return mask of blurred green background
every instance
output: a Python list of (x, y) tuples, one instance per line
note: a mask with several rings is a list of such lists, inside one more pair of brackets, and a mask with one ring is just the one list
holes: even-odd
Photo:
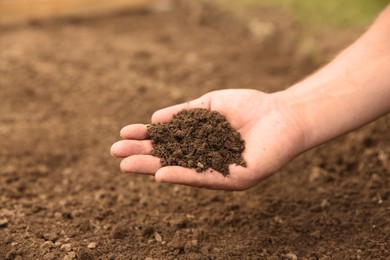
[(263, 7), (276, 7), (281, 8), (292, 15), (299, 22), (305, 23), (307, 30), (316, 30), (320, 28), (339, 27), (350, 27), (352, 26), (358, 28), (366, 27), (390, 1), (386, 0), (342, 0), (344, 1), (334, 0), (317, 1), (309, 0), (231, 0), (215, 0), (216, 3), (231, 11), (239, 13), (246, 13), (251, 9)]
[(263, 39), (270, 35), (281, 34), (285, 35), (288, 33), (295, 35), (287, 39), (287, 44), (295, 44), (295, 48), (297, 55), (306, 57), (314, 64), (324, 64), (334, 57), (335, 54), (348, 45), (360, 35), (361, 35), (380, 13), (390, 2), (389, 0), (343, 0), (345, 1), (333, 0), (318, 1), (310, 0), (201, 0), (197, 0), (201, 2), (211, 2), (218, 5), (221, 9), (234, 16), (244, 23), (254, 36)]

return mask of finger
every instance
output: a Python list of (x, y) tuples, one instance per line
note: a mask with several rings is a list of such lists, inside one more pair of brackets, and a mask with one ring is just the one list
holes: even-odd
[(121, 162), (120, 167), (122, 172), (129, 173), (136, 173), (150, 175), (154, 175), (157, 170), (161, 168), (161, 166), (160, 159), (156, 157), (149, 155), (135, 155), (124, 158)]
[(122, 128), (120, 131), (120, 136), (125, 139), (129, 139), (142, 140), (148, 138), (147, 126), (144, 124), (132, 124)]
[(204, 188), (216, 190), (242, 190), (242, 188), (237, 184), (236, 180), (228, 176), (224, 176), (220, 173), (213, 170), (208, 170), (205, 172), (197, 173), (194, 169), (190, 169), (178, 166), (167, 166), (169, 167), (164, 167), (158, 170), (155, 175), (155, 178), (157, 182), (178, 184), (196, 187), (200, 188)]
[(113, 144), (110, 151), (113, 156), (117, 157), (122, 158), (133, 155), (144, 155), (151, 154), (152, 148), (153, 150), (152, 144), (150, 140), (122, 140)]
[(159, 110), (155, 112), (152, 116), (152, 122), (154, 123), (165, 122), (171, 120), (172, 117), (179, 112), (184, 109), (201, 108), (210, 109), (210, 102), (211, 98), (207, 95), (205, 95), (195, 100), (189, 102), (176, 105)]

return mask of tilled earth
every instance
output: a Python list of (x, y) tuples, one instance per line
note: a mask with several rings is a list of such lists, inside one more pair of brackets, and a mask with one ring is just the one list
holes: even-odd
[(264, 37), (254, 37), (243, 24), (210, 6), (183, 6), (171, 12), (154, 14), (141, 13), (88, 19), (59, 20), (0, 28), (0, 259), (171, 259), (254, 259), (331, 259), (335, 258), (374, 259), (390, 257), (390, 116), (385, 117), (361, 129), (301, 156), (272, 177), (246, 192), (213, 191), (156, 183), (152, 177), (120, 173), (117, 160), (110, 156), (109, 147), (118, 137), (119, 128), (130, 123), (148, 123), (152, 112), (163, 107), (192, 99), (210, 90), (231, 87), (255, 88), (268, 92), (283, 89), (319, 66), (312, 57), (298, 50), (299, 27), (284, 14), (270, 10), (259, 10), (259, 15), (274, 23), (275, 32)]

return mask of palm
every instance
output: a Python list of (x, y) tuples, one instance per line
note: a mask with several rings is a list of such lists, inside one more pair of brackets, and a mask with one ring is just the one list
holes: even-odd
[(213, 189), (236, 190), (243, 190), (253, 186), (273, 173), (299, 153), (299, 130), (273, 96), (252, 90), (224, 90), (209, 93), (191, 102), (167, 108), (156, 112), (152, 118), (152, 122), (161, 122), (169, 120), (174, 114), (183, 109), (201, 107), (217, 111), (224, 115), (234, 128), (239, 131), (246, 144), (244, 155), (247, 164), (246, 168), (240, 166), (230, 165), (230, 176), (225, 177), (214, 171), (208, 171), (204, 173), (198, 173), (194, 170), (176, 166), (161, 167), (159, 159), (150, 155), (151, 147), (150, 141), (141, 140), (147, 137), (146, 128), (141, 125), (131, 125), (124, 128), (121, 133), (122, 137), (134, 140), (122, 140), (113, 145), (111, 152), (118, 157), (125, 157), (121, 164), (121, 169), (126, 172), (135, 172), (147, 174), (155, 174), (156, 181), (175, 183)]

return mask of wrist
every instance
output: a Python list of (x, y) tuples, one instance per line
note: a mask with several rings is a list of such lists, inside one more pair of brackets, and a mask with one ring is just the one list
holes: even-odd
[(302, 152), (303, 152), (325, 143), (338, 136), (347, 132), (352, 119), (347, 117), (343, 117), (341, 108), (346, 101), (346, 97), (344, 91), (341, 93), (334, 89), (342, 89), (337, 87), (340, 82), (331, 80), (330, 82), (322, 82), (319, 85), (313, 86), (310, 81), (305, 80), (289, 88), (278, 93), (279, 99), (283, 104), (284, 108), (300, 130), (301, 134)]
[(309, 138), (310, 134), (310, 130), (306, 119), (307, 115), (303, 103), (299, 102), (297, 95), (297, 93), (290, 88), (272, 94), (276, 105), (278, 109), (289, 126), (290, 131), (293, 132), (292, 135), (295, 138), (291, 140), (296, 143), (294, 144), (297, 155), (309, 149), (310, 149)]

